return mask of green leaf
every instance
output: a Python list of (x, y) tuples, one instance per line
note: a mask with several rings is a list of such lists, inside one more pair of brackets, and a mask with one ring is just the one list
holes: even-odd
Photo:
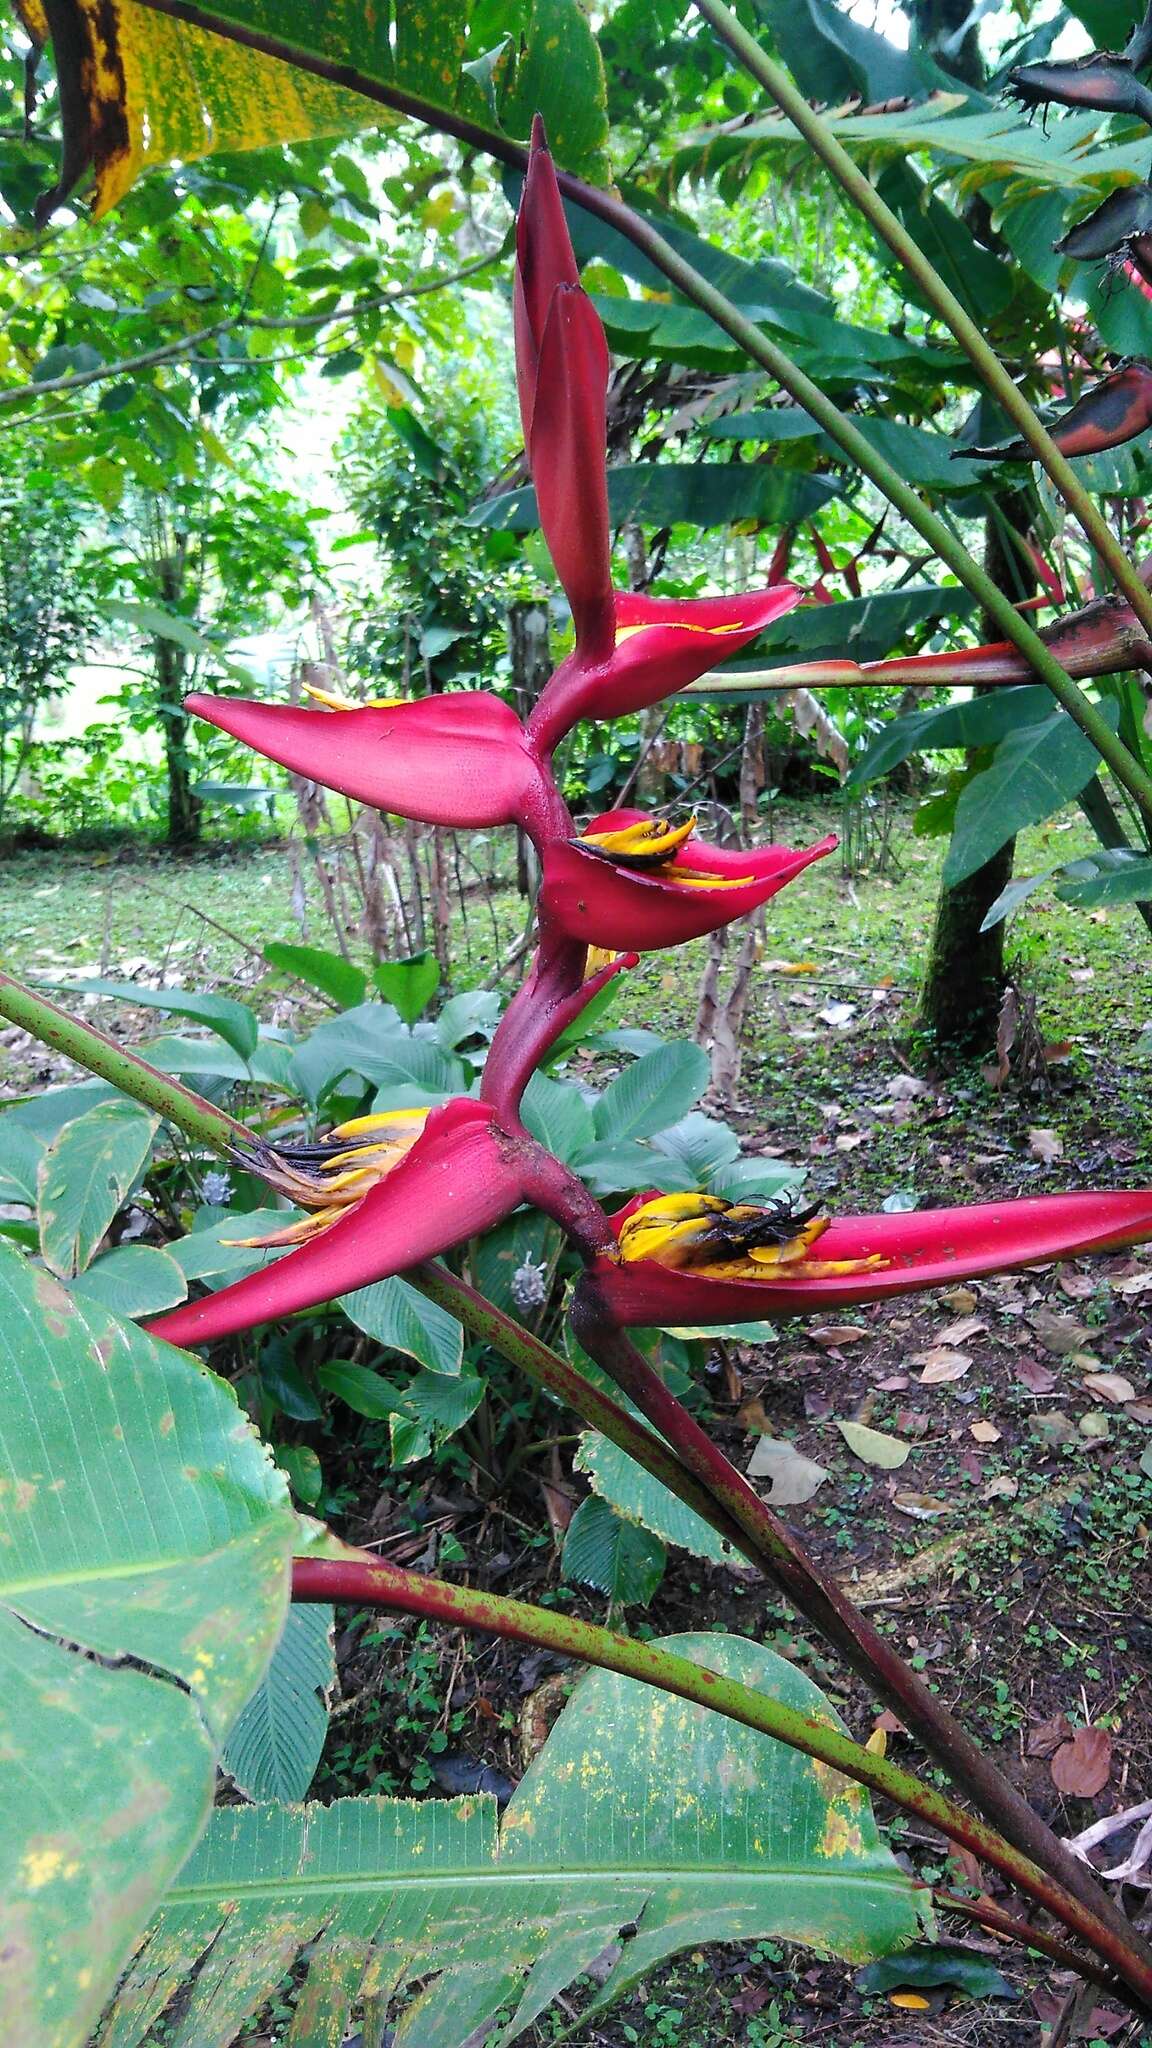
[(222, 1284), (241, 1277), (284, 1255), (282, 1250), (270, 1251), (240, 1244), (237, 1240), (264, 1236), (283, 1229), (304, 1213), (290, 1208), (269, 1208), (246, 1212), (208, 1212), (205, 1220), (195, 1220), (188, 1234), (172, 1243), (167, 1249), (188, 1281), (199, 1280)]
[(485, 1395), (484, 1382), (474, 1374), (462, 1373), (457, 1377), (449, 1377), (434, 1371), (423, 1371), (416, 1375), (405, 1392), (405, 1406), (415, 1421), (438, 1436), (452, 1435), (468, 1421)]
[(210, 1077), (217, 1080), (247, 1082), (252, 1078), (247, 1062), (221, 1041), (189, 1038), (175, 1035), (163, 1035), (144, 1044), (141, 1048), (150, 1063), (178, 1076)]
[(623, 1070), (610, 1084), (595, 1107), (594, 1120), (597, 1137), (619, 1141), (651, 1136), (666, 1129), (688, 1113), (710, 1083), (710, 1068), (707, 1056), (697, 1045), (673, 1041), (645, 1055)]
[(226, 997), (176, 989), (153, 989), (130, 982), (90, 978), (76, 981), (44, 981), (41, 986), (54, 990), (97, 994), (147, 1007), (153, 1007), (206, 1024), (222, 1038), (242, 1060), (247, 1061), (255, 1051), (258, 1035), (257, 1017), (246, 1005)]
[(697, 1174), (684, 1161), (659, 1152), (646, 1144), (634, 1143), (617, 1144), (607, 1140), (591, 1146), (576, 1159), (573, 1166), (593, 1194), (599, 1197), (654, 1188), (663, 1192), (685, 1192), (695, 1190), (699, 1184)]
[(73, 1292), (102, 1303), (121, 1318), (134, 1318), (156, 1314), (183, 1301), (188, 1293), (187, 1282), (176, 1259), (168, 1252), (155, 1246), (130, 1244), (107, 1252), (69, 1282)]
[(581, 1090), (572, 1082), (555, 1080), (537, 1070), (532, 1076), (524, 1093), (522, 1105), (523, 1121), (528, 1129), (542, 1144), (566, 1165), (579, 1157), (596, 1138), (593, 1113)]
[(981, 932), (987, 931), (1016, 911), (1034, 892), (1059, 871), (1059, 867), (1050, 867), (1032, 875), (1014, 877), (998, 895), (986, 913), (980, 925)]
[(894, 1470), (904, 1466), (912, 1447), (908, 1442), (854, 1421), (836, 1420), (836, 1426), (849, 1450), (864, 1463), (883, 1470)]
[(318, 1367), (317, 1377), (322, 1387), (342, 1400), (356, 1413), (368, 1419), (381, 1420), (404, 1411), (403, 1399), (399, 1391), (385, 1381), (380, 1373), (347, 1360), (331, 1360)]
[(702, 1518), (609, 1439), (594, 1432), (584, 1432), (574, 1461), (576, 1468), (587, 1475), (595, 1492), (620, 1515), (641, 1525), (666, 1544), (682, 1548), (717, 1565), (741, 1562), (733, 1548)]
[[(751, 521), (770, 526), (800, 523), (842, 492), (837, 480), (806, 475), (798, 471), (746, 463), (646, 463), (613, 465), (608, 472), (609, 510), (614, 527), (630, 522), (658, 526), (692, 524), (707, 528)], [(540, 521), (534, 489), (526, 487), (483, 501), (468, 514), (465, 524), (524, 534), (538, 529)]]
[(734, 1201), (763, 1199), (770, 1200), (784, 1193), (796, 1190), (803, 1184), (805, 1172), (783, 1161), (768, 1158), (743, 1157), (716, 1172), (709, 1191)]
[(11, 1203), (25, 1203), (32, 1207), (36, 1206), (39, 1168), (46, 1148), (46, 1140), (25, 1123), (18, 1122), (15, 1111), (0, 1117), (0, 1201)]
[(194, 1844), (209, 1813), (219, 1747), (268, 1662), (286, 1610), (289, 1560), (296, 1527), (281, 1481), (226, 1386), (173, 1347), (118, 1323), (100, 1305), (74, 1298), (0, 1241), (0, 1750), (4, 1757), (4, 1827), (0, 1834), (0, 1884), (9, 1942), (19, 1938), (20, 1968), (6, 1972), (5, 2029), (14, 2042), (85, 2041), (143, 1926)]
[(693, 1111), (668, 1128), (655, 1134), (653, 1140), (654, 1149), (682, 1162), (692, 1175), (697, 1186), (704, 1186), (717, 1173), (737, 1160), (739, 1153), (739, 1140), (729, 1126), (698, 1111)]
[(440, 1375), (459, 1375), (463, 1350), (463, 1332), (459, 1321), (397, 1276), (342, 1296), (339, 1304), (354, 1324), (381, 1345), (406, 1354)]
[(534, 1311), (516, 1300), (512, 1277), (525, 1265), (543, 1269), (543, 1278), (546, 1285), (562, 1248), (563, 1240), (559, 1227), (536, 1210), (523, 1209), (488, 1231), (473, 1246), (470, 1258), (471, 1280), (487, 1300), (515, 1318), (534, 1322)]
[(448, 1051), (455, 1051), (473, 1038), (489, 1040), (493, 1034), (500, 1017), (500, 998), (494, 990), (469, 990), (452, 997), (443, 1005), (437, 1017), (435, 1029), (437, 1041)]
[(1064, 900), (1082, 907), (1152, 900), (1152, 858), (1137, 849), (1101, 849), (1084, 859), (1065, 865), (1055, 892)]
[(134, 1102), (119, 1098), (101, 1103), (63, 1127), (44, 1154), (39, 1171), (38, 1216), (44, 1260), (51, 1270), (63, 1279), (83, 1270), (125, 1199), (137, 1183), (149, 1159), (159, 1119)]
[(333, 1648), (333, 1610), (330, 1606), (291, 1604), (267, 1672), (241, 1712), (225, 1744), (221, 1761), (239, 1790), (249, 1799), (297, 1803), (305, 1797), (323, 1750), (328, 1724), (328, 1699), (337, 1679)]
[[(1097, 750), (1065, 711), (1058, 709), (1040, 723), (1012, 733), (999, 745), (991, 766), (965, 785), (957, 803), (953, 835), (943, 869), (943, 881), (950, 886), (976, 871), (1016, 833), (1058, 811), (1087, 785), (1101, 765)], [(1118, 707), (1106, 702), (1098, 708), (1114, 727)]]
[[(224, 39), (227, 28), (272, 33), (286, 52), (354, 66), (367, 80), (424, 101), (434, 124), (436, 110), (457, 108), (495, 130), (482, 89), (463, 64), (476, 62), (491, 44), (470, 42), (468, 10), (455, 0), (397, 0), (394, 6), (366, 11), (354, 0), (331, 0), (318, 12), (308, 0), (219, 0), (198, 10), (200, 27), (141, 11), (121, 0), (111, 0), (55, 42), (65, 116), (65, 193), (90, 161), (95, 163), (97, 215), (116, 204), (145, 170), (154, 165), (196, 161), (216, 152), (255, 150), (391, 124), (395, 117), (364, 94), (332, 85), (294, 64)], [(568, 168), (603, 184), (608, 178), (604, 85), (595, 39), (578, 0), (532, 0), (483, 23), (481, 34), (510, 44), (497, 99), (504, 131), (524, 136), (533, 111), (543, 112), (553, 145)]]
[(269, 964), (335, 1001), (345, 1010), (364, 1003), (368, 985), (367, 974), (339, 954), (325, 949), (272, 940), (264, 945), (263, 956)]
[[(182, 2039), (190, 2044), (234, 2034), (290, 1976), (308, 1972), (307, 1991), (327, 1997), (327, 2041), (352, 2032), (354, 1987), (369, 1956), (397, 1996), (438, 1972), (400, 2023), (399, 2040), (429, 2048), (460, 2048), (468, 2037), (508, 2048), (626, 1927), (634, 1929), (584, 2015), (599, 2011), (675, 1953), (712, 1941), (790, 1939), (859, 1964), (909, 1945), (929, 1916), (925, 1897), (881, 1845), (865, 1794), (835, 1774), (760, 1734), (627, 1679), (594, 1670), (585, 1677), (498, 1822), (495, 1801), (482, 1794), (455, 1801), (349, 1800), (303, 1810), (222, 1808), (175, 1884), (116, 1996), (116, 2048), (137, 2048), (150, 2022), (158, 1974), (169, 1997), (179, 1989)], [(757, 1687), (826, 1724), (842, 1725), (817, 1687), (770, 1651), (742, 1638), (703, 1633), (665, 1639), (660, 1646)], [(493, 2031), (501, 2006), (510, 2016)]]
[(623, 1519), (602, 1499), (594, 1495), (580, 1503), (566, 1532), (560, 1565), (565, 1578), (594, 1587), (606, 1595), (610, 1606), (648, 1605), (663, 1576), (666, 1563), (666, 1547), (634, 1519)]
[(312, 1101), (317, 1101), (344, 1075), (350, 1072), (381, 1088), (413, 1083), (423, 1091), (420, 1099), (428, 1103), (466, 1090), (469, 1081), (462, 1063), (449, 1054), (431, 1037), (411, 1037), (390, 1005), (368, 1003), (322, 1023), (294, 1050), (292, 1071), (299, 1089)]
[(1042, 721), (1052, 708), (1051, 693), (1042, 685), (1026, 685), (999, 689), (984, 696), (891, 720), (850, 772), (844, 787), (850, 790), (877, 779), (918, 751), (992, 746), (1019, 729)]
[(898, 1955), (877, 1960), (858, 1973), (855, 1982), (861, 1991), (873, 1995), (905, 1987), (948, 1987), (970, 1999), (992, 1997), (1015, 1999), (1021, 1995), (989, 1961), (969, 1950), (927, 1943), (904, 1951)]
[(373, 971), (373, 981), (382, 994), (395, 1008), (405, 1023), (411, 1026), (420, 1018), (440, 986), (441, 974), (439, 965), (434, 955), (427, 951), (405, 959), (378, 964)]

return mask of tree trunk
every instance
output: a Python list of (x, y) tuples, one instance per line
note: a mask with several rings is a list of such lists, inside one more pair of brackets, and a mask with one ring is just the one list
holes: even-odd
[[(202, 804), (194, 793), (192, 769), (188, 748), (190, 721), (183, 709), (184, 653), (173, 641), (158, 636), (154, 643), (157, 709), (163, 730), (167, 777), (167, 845), (174, 850), (187, 851), (201, 842)], [(159, 583), (162, 602), (174, 611), (181, 595), (181, 572), (177, 559), (166, 555), (159, 564)]]
[[(960, 1055), (985, 1052), (994, 1042), (1006, 977), (1004, 960), (1005, 920), (982, 932), (983, 918), (1012, 876), (1015, 850), (1014, 837), (981, 867), (958, 884), (941, 886), (921, 1003), (920, 1021), (940, 1046)], [(985, 527), (985, 568), (998, 587), (1016, 600), (1031, 595), (1019, 551), (1013, 549), (1000, 520), (990, 514)], [(1028, 508), (1009, 496), (1003, 502), (1003, 517), (1019, 525)], [(995, 637), (995, 623), (984, 617), (983, 638)]]

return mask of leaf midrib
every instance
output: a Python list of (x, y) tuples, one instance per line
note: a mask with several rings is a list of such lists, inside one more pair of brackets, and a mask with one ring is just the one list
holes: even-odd
[(624, 1877), (639, 1890), (679, 1879), (729, 1884), (744, 1878), (769, 1883), (807, 1880), (872, 1891), (878, 1886), (902, 1895), (908, 1891), (908, 1880), (902, 1873), (868, 1869), (847, 1874), (841, 1866), (827, 1869), (807, 1864), (703, 1864), (692, 1862), (655, 1868), (607, 1864), (561, 1870), (549, 1865), (500, 1866), (499, 1862), (435, 1873), (412, 1871), (387, 1872), (356, 1878), (321, 1873), (272, 1881), (266, 1879), (170, 1888), (162, 1902), (163, 1908), (199, 1904), (223, 1904), (233, 1900), (263, 1898), (278, 1902), (288, 1894), (323, 1890), (335, 1897), (375, 1892), (401, 1885), (415, 1885), (430, 1891), (502, 1883), (545, 1882), (554, 1886)]

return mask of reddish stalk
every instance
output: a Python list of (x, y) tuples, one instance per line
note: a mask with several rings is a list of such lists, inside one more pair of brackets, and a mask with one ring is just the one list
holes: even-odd
[(1152, 1949), (952, 1715), (816, 1563), (678, 1401), (624, 1333), (609, 1321), (587, 1276), (576, 1291), (570, 1320), (583, 1346), (674, 1448), (686, 1468), (745, 1531), (760, 1565), (875, 1693), (897, 1714), (933, 1758), (972, 1799), (1018, 1851), (1054, 1875), (1062, 1892), (1094, 1916), (1106, 1933), (1107, 1945), (1093, 1944), (1152, 2010)]
[[(985, 1822), (964, 1812), (943, 1795), (827, 1726), (751, 1688), (662, 1649), (529, 1604), (427, 1578), (360, 1553), (335, 1558), (305, 1557), (293, 1560), (292, 1599), (382, 1608), (541, 1646), (644, 1682), (709, 1708), (814, 1757), (919, 1816), (996, 1869), (1111, 1961), (1119, 1944), (1091, 1906), (1072, 1899), (1045, 1869), (1012, 1847)], [(1144, 2003), (1152, 2003), (1152, 1972), (1144, 1983), (1126, 1953), (1115, 1965)], [(1060, 1956), (1082, 1971), (1081, 1959), (1059, 1942)]]

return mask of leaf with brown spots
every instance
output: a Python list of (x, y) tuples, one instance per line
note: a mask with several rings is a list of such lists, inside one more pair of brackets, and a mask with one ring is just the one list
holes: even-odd
[(207, 1817), (221, 1744), (271, 1656), (287, 1607), (289, 1559), (296, 1527), (284, 1483), (227, 1386), (174, 1348), (118, 1323), (95, 1301), (70, 1297), (52, 1277), (0, 1241), (0, 1721), (4, 1822), (0, 1835), (0, 2004), (11, 2041), (84, 2041), (156, 1902), (186, 1859)]

